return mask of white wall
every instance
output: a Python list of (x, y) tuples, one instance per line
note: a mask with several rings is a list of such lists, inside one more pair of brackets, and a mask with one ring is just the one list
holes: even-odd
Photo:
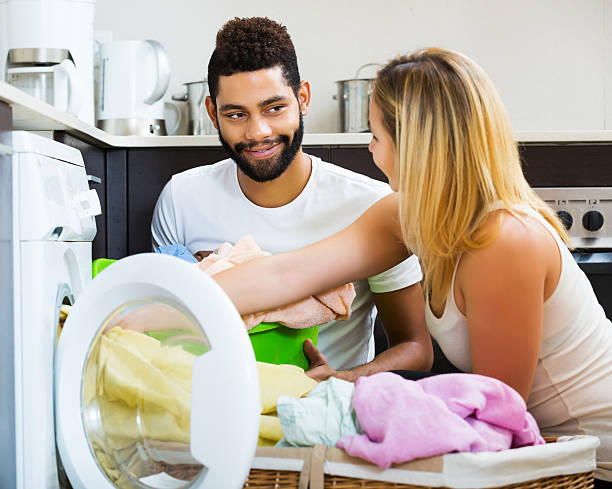
[(308, 132), (336, 132), (338, 108), (332, 97), (336, 89), (334, 81), (353, 77), (358, 66), (370, 62), (384, 62), (393, 56), (418, 47), (436, 45), (458, 50), (472, 57), (489, 73), (505, 102), (515, 130), (571, 130), (612, 128), (612, 90), (607, 80), (612, 80), (612, 0), (378, 0), (261, 0), (257, 2), (245, 0), (185, 0), (174, 2), (159, 0), (97, 0), (95, 28), (112, 30), (114, 40), (141, 39), (151, 38), (160, 41), (168, 51), (173, 72), (169, 94), (182, 91), (181, 83), (204, 78), (217, 31), (225, 21), (236, 16), (268, 16), (286, 25), (295, 43), (302, 78), (311, 81), (313, 100), (305, 125)]

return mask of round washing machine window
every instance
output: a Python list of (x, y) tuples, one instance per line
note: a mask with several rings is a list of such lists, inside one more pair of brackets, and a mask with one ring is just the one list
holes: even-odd
[(192, 372), (195, 359), (210, 349), (207, 338), (194, 319), (178, 305), (159, 300), (148, 299), (126, 304), (112, 313), (102, 325), (87, 359), (82, 388), (83, 418), (90, 448), (98, 464), (112, 483), (118, 488), (149, 487), (189, 487), (205, 467), (191, 456), (190, 435), (190, 420)]
[(254, 354), (240, 315), (220, 287), (196, 266), (173, 257), (156, 254), (142, 254), (120, 260), (88, 285), (72, 307), (59, 341), (55, 366), (55, 405), (57, 446), (70, 483), (76, 489), (133, 489), (189, 488), (194, 489), (240, 489), (246, 479), (257, 442), (260, 406), (259, 385)]

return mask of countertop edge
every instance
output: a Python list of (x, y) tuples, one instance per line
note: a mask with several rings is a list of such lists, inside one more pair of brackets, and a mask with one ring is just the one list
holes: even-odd
[[(110, 148), (200, 147), (219, 147), (220, 143), (217, 135), (196, 136), (181, 135), (177, 136), (117, 136), (106, 132), (69, 114), (39, 100), (0, 80), (0, 100), (10, 105), (13, 110), (13, 125), (15, 130), (48, 131), (64, 131), (96, 146)], [(537, 131), (515, 131), (515, 137), (519, 144), (527, 143), (560, 144), (612, 143), (612, 130), (566, 130), (562, 131), (541, 130)], [(371, 133), (310, 133), (304, 135), (303, 146), (335, 146), (344, 147), (369, 145)]]

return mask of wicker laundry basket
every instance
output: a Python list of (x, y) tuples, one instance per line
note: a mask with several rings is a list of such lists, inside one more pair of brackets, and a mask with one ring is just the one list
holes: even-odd
[(364, 460), (348, 456), (343, 450), (319, 445), (309, 448), (258, 447), (248, 478), (243, 487), (262, 489), (417, 489), (482, 489), (486, 488), (521, 489), (585, 489), (593, 487), (593, 472), (595, 468), (595, 452), (600, 440), (591, 436), (574, 436), (548, 440), (546, 445), (507, 450), (501, 452), (455, 453), (415, 460), (383, 470)]

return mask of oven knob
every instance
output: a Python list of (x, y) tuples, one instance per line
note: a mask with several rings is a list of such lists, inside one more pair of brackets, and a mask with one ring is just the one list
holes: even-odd
[(599, 211), (593, 210), (585, 213), (582, 219), (583, 227), (589, 231), (596, 231), (602, 228), (604, 221), (604, 217)]
[(557, 211), (557, 215), (561, 221), (564, 226), (566, 230), (570, 230), (571, 227), (573, 223), (573, 219), (570, 213), (566, 211), (560, 210), (562, 211)]

